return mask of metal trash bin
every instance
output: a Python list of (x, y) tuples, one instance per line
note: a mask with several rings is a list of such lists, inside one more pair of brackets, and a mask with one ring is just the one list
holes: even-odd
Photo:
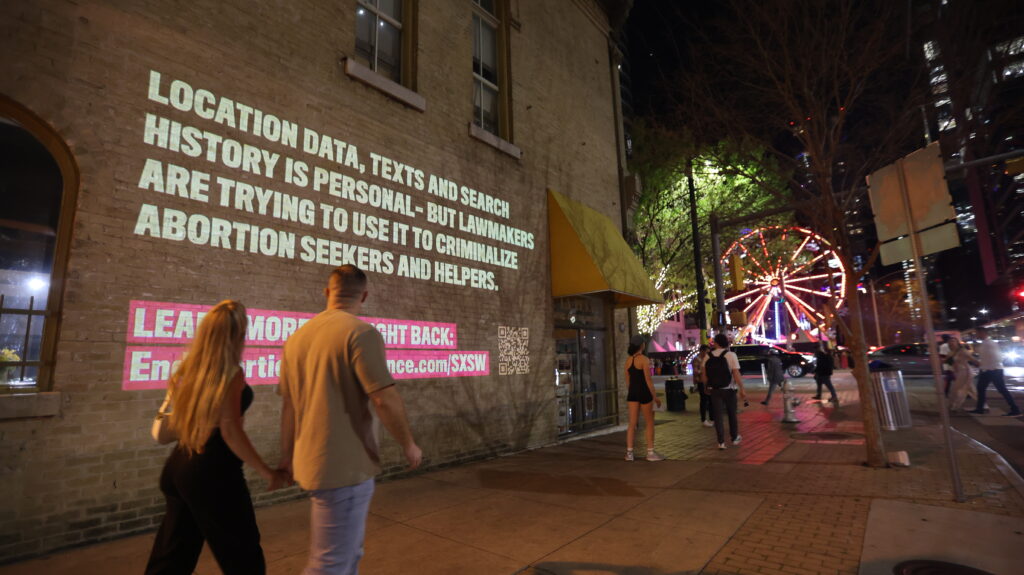
[(684, 390), (685, 382), (681, 379), (670, 379), (665, 381), (666, 405), (668, 411), (686, 411), (685, 403), (687, 396)]
[(894, 369), (880, 369), (871, 371), (873, 392), (879, 415), (881, 427), (886, 430), (893, 431), (912, 427), (911, 414), (901, 371)]

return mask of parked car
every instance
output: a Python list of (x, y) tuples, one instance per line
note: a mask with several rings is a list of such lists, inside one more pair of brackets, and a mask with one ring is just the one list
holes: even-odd
[(766, 363), (771, 355), (776, 355), (780, 358), (783, 368), (790, 377), (800, 377), (814, 370), (815, 362), (813, 355), (794, 352), (775, 346), (762, 344), (733, 345), (731, 349), (736, 353), (739, 360), (741, 373), (746, 374), (760, 374), (762, 365)]

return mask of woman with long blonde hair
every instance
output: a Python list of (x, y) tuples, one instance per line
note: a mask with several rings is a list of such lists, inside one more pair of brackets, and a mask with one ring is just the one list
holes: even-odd
[(156, 537), (146, 569), (146, 575), (193, 573), (205, 540), (224, 574), (259, 575), (265, 573), (265, 562), (251, 500), (242, 469), (243, 462), (256, 469), (269, 483), (270, 491), (287, 483), (287, 473), (269, 467), (256, 451), (243, 428), (243, 415), (253, 400), (253, 392), (246, 383), (240, 366), (248, 320), (242, 303), (225, 300), (210, 309), (201, 322), (189, 351), (168, 382), (172, 408), (169, 421), (178, 438), (177, 445), (165, 464), (160, 480), (160, 487), (166, 498), (166, 513)]

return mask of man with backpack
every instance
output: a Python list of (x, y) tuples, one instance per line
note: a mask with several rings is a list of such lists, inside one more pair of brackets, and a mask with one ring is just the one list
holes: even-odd
[(724, 425), (722, 414), (724, 409), (728, 417), (730, 434), (733, 445), (739, 445), (741, 441), (737, 418), (738, 402), (737, 395), (745, 400), (746, 396), (741, 377), (738, 357), (729, 349), (730, 341), (724, 333), (717, 333), (712, 341), (712, 349), (703, 365), (705, 383), (710, 391), (712, 411), (720, 451), (726, 449), (724, 438)]

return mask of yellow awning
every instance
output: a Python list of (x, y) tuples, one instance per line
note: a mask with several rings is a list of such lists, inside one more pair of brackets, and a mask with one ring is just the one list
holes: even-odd
[(611, 292), (614, 296), (616, 308), (663, 302), (662, 297), (613, 222), (602, 214), (583, 204), (570, 199), (550, 189), (548, 199), (551, 260), (552, 295), (556, 297)]

